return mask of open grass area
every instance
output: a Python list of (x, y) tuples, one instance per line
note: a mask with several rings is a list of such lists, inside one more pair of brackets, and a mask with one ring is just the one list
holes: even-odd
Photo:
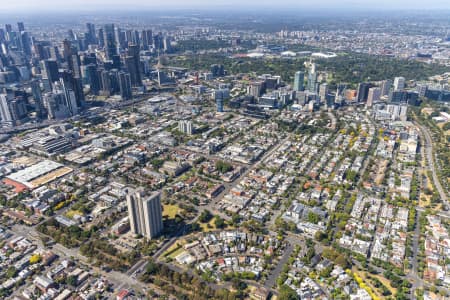
[(164, 204), (163, 207), (163, 217), (167, 216), (169, 219), (173, 219), (181, 210), (181, 208), (177, 205), (168, 204)]
[(178, 249), (168, 255), (169, 258), (174, 259), (180, 254), (185, 251), (182, 247)]
[(183, 247), (186, 243), (186, 240), (182, 239), (180, 239), (170, 247), (164, 252), (162, 256), (164, 257), (168, 257), (173, 258), (180, 254), (180, 253), (184, 251)]
[(423, 193), (421, 193), (419, 202), (419, 206), (425, 208), (431, 205), (431, 196), (426, 195)]
[(82, 215), (85, 215), (81, 212), (76, 210), (70, 210), (66, 212), (66, 217), (71, 218), (72, 218), (76, 215), (84, 216)]
[(358, 270), (356, 267), (352, 267), (352, 272), (356, 273), (357, 275), (363, 279), (364, 283), (370, 287), (375, 293), (378, 296), (382, 299), (386, 298), (382, 295), (382, 294), (379, 289), (375, 288), (372, 283), (371, 280), (369, 280), (367, 275), (370, 275), (370, 277), (376, 278), (385, 285), (388, 290), (393, 294), (391, 295), (396, 295), (397, 291), (397, 289), (392, 287), (390, 284), (389, 280), (388, 280), (382, 276), (379, 275), (369, 274), (367, 272)]
[(213, 231), (217, 229), (214, 222), (215, 219), (213, 218), (207, 223), (200, 223), (200, 225), (202, 229), (203, 232), (206, 232)]

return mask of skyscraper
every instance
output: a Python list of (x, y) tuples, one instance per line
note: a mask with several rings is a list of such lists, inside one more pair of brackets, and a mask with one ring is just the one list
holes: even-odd
[(323, 83), (320, 85), (319, 92), (320, 101), (325, 101), (329, 90), (328, 88), (328, 84), (327, 83)]
[(43, 99), (39, 83), (40, 82), (36, 80), (32, 80), (31, 85), (32, 93), (35, 105), (36, 116), (41, 119), (45, 118), (46, 114), (45, 109), (43, 105)]
[(149, 50), (153, 42), (152, 30), (143, 30), (141, 34), (142, 44), (143, 51), (144, 50)]
[(28, 32), (24, 31), (21, 31), (20, 34), (20, 42), (22, 51), (28, 56), (31, 56), (31, 40), (29, 35)]
[(117, 41), (115, 39), (115, 29), (114, 24), (106, 24), (104, 27), (103, 32), (103, 36), (105, 51), (106, 57), (108, 60), (112, 60), (113, 56), (117, 54), (117, 44), (116, 46)]
[(357, 102), (363, 102), (367, 100), (369, 89), (372, 86), (370, 85), (372, 84), (363, 82), (364, 83), (359, 83), (356, 98)]
[(405, 87), (405, 78), (403, 77), (395, 77), (394, 80), (394, 90), (396, 91), (403, 90)]
[(0, 94), (0, 110), (1, 124), (7, 126), (14, 126), (19, 121), (26, 118), (27, 114), (26, 101), (22, 96), (18, 97), (14, 97), (13, 94), (8, 93), (4, 94)]
[(132, 98), (131, 81), (130, 74), (122, 71), (120, 72), (118, 72), (118, 81), (120, 90), (120, 94), (122, 98), (122, 100), (129, 100)]
[(56, 60), (42, 60), (40, 63), (41, 67), (41, 71), (43, 82), (44, 80), (44, 85), (47, 91), (51, 91), (54, 82), (58, 81), (59, 78), (59, 74), (58, 67)]
[(128, 50), (128, 56), (124, 58), (124, 63), (126, 68), (130, 74), (131, 80), (131, 85), (135, 87), (137, 86), (141, 86), (142, 84), (140, 70), (140, 65), (139, 46), (135, 45), (129, 45)]
[(6, 94), (0, 94), (0, 113), (1, 121), (2, 125), (6, 125), (9, 126), (13, 125), (13, 121), (14, 121), (9, 107), (10, 95)]
[(310, 68), (308, 75), (308, 90), (311, 92), (317, 92), (317, 75), (315, 67), (315, 63), (311, 63)]
[(294, 81), (294, 85), (293, 90), (296, 91), (303, 91), (304, 89), (304, 72), (300, 71), (297, 71), (295, 74)]
[(179, 131), (188, 135), (192, 135), (193, 132), (192, 121), (182, 120), (181, 119), (178, 123), (178, 129)]
[(367, 107), (372, 107), (372, 106), (375, 101), (379, 101), (381, 96), (381, 88), (377, 87), (373, 87), (369, 89), (368, 96), (366, 104)]
[(95, 64), (90, 64), (85, 67), (86, 73), (87, 83), (89, 84), (91, 93), (97, 96), (100, 90), (100, 80), (99, 73)]
[(249, 94), (255, 98), (256, 99), (261, 96), (261, 95), (263, 92), (263, 82), (257, 81), (259, 82), (252, 82), (250, 85), (249, 90)]
[(127, 202), (131, 231), (136, 234), (140, 234), (150, 239), (158, 236), (161, 232), (163, 228), (162, 211), (160, 200), (160, 192), (154, 192), (149, 196), (145, 196), (140, 192), (135, 192), (137, 193), (127, 195)]
[(225, 111), (223, 109), (223, 98), (217, 98), (216, 100), (217, 112), (221, 112)]
[(86, 38), (89, 44), (95, 44), (96, 42), (96, 34), (95, 25), (91, 23), (87, 23), (86, 26), (87, 29)]
[(392, 81), (390, 80), (383, 80), (381, 83), (381, 96), (388, 96), (389, 94), (390, 89), (392, 85)]
[(18, 27), (18, 31), (21, 32), (25, 31), (24, 23), (23, 22), (19, 22), (17, 23)]

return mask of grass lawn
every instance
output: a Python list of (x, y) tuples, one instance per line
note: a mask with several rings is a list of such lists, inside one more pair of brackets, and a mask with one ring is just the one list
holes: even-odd
[(431, 196), (428, 196), (423, 193), (422, 192), (420, 198), (419, 202), (419, 206), (421, 207), (425, 207), (424, 208), (429, 206), (430, 204), (431, 206)]
[(163, 207), (163, 217), (166, 216), (170, 219), (171, 219), (175, 218), (176, 214), (178, 214), (181, 210), (178, 205), (166, 204), (164, 204)]
[(69, 218), (73, 218), (76, 214), (77, 215), (83, 216), (84, 214), (76, 210), (70, 210), (66, 212), (66, 216)]
[[(382, 299), (385, 298), (381, 293), (379, 289), (375, 288), (372, 283), (367, 277), (367, 272), (361, 271), (360, 271), (354, 267), (352, 271), (357, 274), (357, 275), (363, 279), (364, 283), (370, 287), (374, 293)], [(393, 296), (397, 293), (397, 289), (392, 287), (390, 284), (389, 280), (388, 280), (382, 276), (379, 275), (369, 274), (371, 278), (372, 277), (377, 278), (381, 282), (389, 289)]]
[(182, 247), (178, 249), (169, 255), (167, 256), (170, 257), (172, 259), (174, 259), (180, 254), (184, 252), (185, 251)]
[(207, 223), (199, 223), (201, 227), (203, 232), (207, 232), (216, 230), (217, 229), (214, 222), (216, 220), (213, 218)]

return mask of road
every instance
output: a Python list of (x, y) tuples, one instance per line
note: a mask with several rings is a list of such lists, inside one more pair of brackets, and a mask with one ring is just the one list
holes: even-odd
[(288, 244), (284, 250), (283, 256), (277, 264), (275, 268), (271, 271), (264, 284), (265, 288), (269, 289), (273, 288), (276, 282), (276, 281), (280, 274), (284, 266), (288, 261), (294, 249), (294, 245), (292, 243), (288, 243)]
[(414, 300), (416, 298), (415, 293), (416, 289), (420, 289), (424, 286), (423, 285), (421, 281), (416, 280), (417, 277), (418, 279), (418, 254), (419, 248), (420, 228), (419, 221), (421, 213), (419, 210), (416, 210), (415, 224), (416, 224), (413, 236), (412, 248), (413, 254), (411, 264), (411, 269), (408, 275), (412, 278), (411, 296)]
[(439, 193), (440, 196), (443, 203), (446, 208), (450, 208), (449, 207), (447, 192), (443, 188), (440, 181), (436, 171), (435, 163), (433, 155), (434, 152), (432, 139), (429, 131), (426, 127), (419, 124), (419, 123), (415, 122), (416, 126), (420, 129), (423, 141), (424, 141), (423, 149), (426, 155), (426, 160), (428, 165), (428, 169), (432, 172), (432, 174), (434, 185)]
[[(80, 254), (78, 248), (68, 248), (58, 243), (53, 246), (51, 250), (60, 257), (66, 259), (77, 260), (82, 263), (86, 264), (97, 274), (99, 274), (105, 278), (116, 287), (116, 291), (125, 287), (132, 288), (145, 294), (150, 287), (156, 294), (161, 295), (166, 294), (158, 287), (151, 284), (145, 284), (130, 276), (127, 274), (115, 271), (106, 272), (99, 268), (91, 265), (88, 258)], [(29, 227), (22, 225), (16, 225), (10, 230), (15, 234), (26, 238), (32, 241), (41, 247), (44, 247), (40, 238), (42, 234), (36, 231), (33, 227)]]

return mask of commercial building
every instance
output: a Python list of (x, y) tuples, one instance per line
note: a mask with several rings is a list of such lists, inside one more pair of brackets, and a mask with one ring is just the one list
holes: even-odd
[(304, 72), (300, 71), (295, 72), (294, 83), (293, 90), (296, 91), (303, 91), (304, 89)]
[(403, 90), (405, 87), (405, 78), (403, 77), (395, 77), (394, 80), (394, 90), (396, 91)]

